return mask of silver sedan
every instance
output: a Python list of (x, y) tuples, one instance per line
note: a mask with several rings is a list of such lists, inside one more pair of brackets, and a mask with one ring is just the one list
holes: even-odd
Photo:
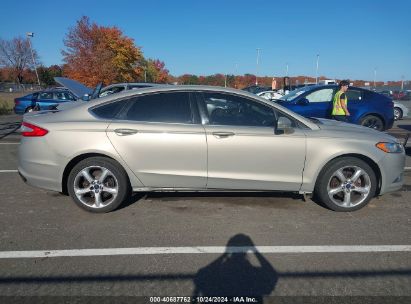
[(375, 196), (400, 189), (403, 183), (403, 170), (405, 162), (404, 148), (392, 136), (367, 128), (324, 119), (307, 119), (278, 105), (244, 91), (214, 87), (196, 86), (160, 86), (133, 91), (129, 91), (86, 102), (75, 102), (63, 105), (56, 110), (26, 114), (21, 128), (22, 138), (18, 154), (20, 175), (30, 185), (69, 194), (77, 205), (91, 212), (107, 212), (115, 209), (134, 192), (173, 191), (287, 191), (313, 195), (316, 201), (335, 211), (352, 211), (362, 208)]

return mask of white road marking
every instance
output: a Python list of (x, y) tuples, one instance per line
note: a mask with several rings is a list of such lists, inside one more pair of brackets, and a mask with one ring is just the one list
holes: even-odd
[(411, 167), (404, 167), (404, 170), (411, 170)]
[(275, 253), (279, 254), (284, 253), (355, 253), (399, 252), (411, 252), (411, 245), (350, 245), (346, 246), (259, 246), (253, 247), (249, 246), (245, 247), (207, 246), (201, 247), (148, 247), (126, 248), (83, 249), (59, 250), (23, 251), (6, 251), (0, 252), (0, 259), (34, 258), (55, 257), (73, 257), (96, 256), (141, 255), (145, 255), (184, 254), (222, 254), (226, 252), (231, 253), (251, 253), (257, 251), (261, 253)]
[(16, 145), (20, 144), (20, 142), (1, 142), (0, 145)]
[(19, 171), (17, 170), (0, 170), (0, 173), (16, 173)]

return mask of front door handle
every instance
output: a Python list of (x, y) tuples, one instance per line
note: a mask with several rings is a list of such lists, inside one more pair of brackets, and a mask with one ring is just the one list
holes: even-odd
[(117, 135), (122, 136), (132, 135), (138, 133), (138, 130), (132, 129), (115, 129), (114, 131)]
[(235, 133), (231, 132), (214, 132), (212, 133), (215, 137), (220, 138), (225, 138), (230, 137), (235, 135)]

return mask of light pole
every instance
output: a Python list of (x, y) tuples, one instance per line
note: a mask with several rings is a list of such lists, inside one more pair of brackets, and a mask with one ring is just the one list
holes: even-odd
[(374, 90), (376, 87), (376, 82), (377, 68), (375, 68), (374, 71)]
[(403, 91), (404, 87), (404, 75), (402, 75), (401, 78), (401, 91)]
[(32, 32), (27, 32), (27, 35), (30, 49), (32, 57), (33, 65), (34, 65), (35, 73), (37, 78), (38, 84), (40, 87), (40, 83), (38, 74), (36, 66), (36, 61), (35, 63), (34, 55), (31, 44), (31, 40), (30, 37), (32, 38), (34, 37), (34, 33)]
[(260, 48), (255, 49), (257, 50), (257, 62), (256, 60), (257, 65), (256, 68), (257, 66), (256, 74), (256, 78), (255, 85), (258, 85), (258, 73), (259, 61), (259, 57), (261, 48)]
[(318, 76), (319, 62), (319, 54), (317, 54), (316, 70), (316, 84), (318, 84)]

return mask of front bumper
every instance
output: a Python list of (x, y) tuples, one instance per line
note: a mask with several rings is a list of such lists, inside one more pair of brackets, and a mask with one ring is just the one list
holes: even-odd
[(406, 159), (405, 152), (401, 153), (387, 153), (385, 157), (378, 163), (381, 171), (381, 182), (380, 195), (390, 192), (396, 191), (402, 188), (404, 181), (404, 171), (405, 163)]

